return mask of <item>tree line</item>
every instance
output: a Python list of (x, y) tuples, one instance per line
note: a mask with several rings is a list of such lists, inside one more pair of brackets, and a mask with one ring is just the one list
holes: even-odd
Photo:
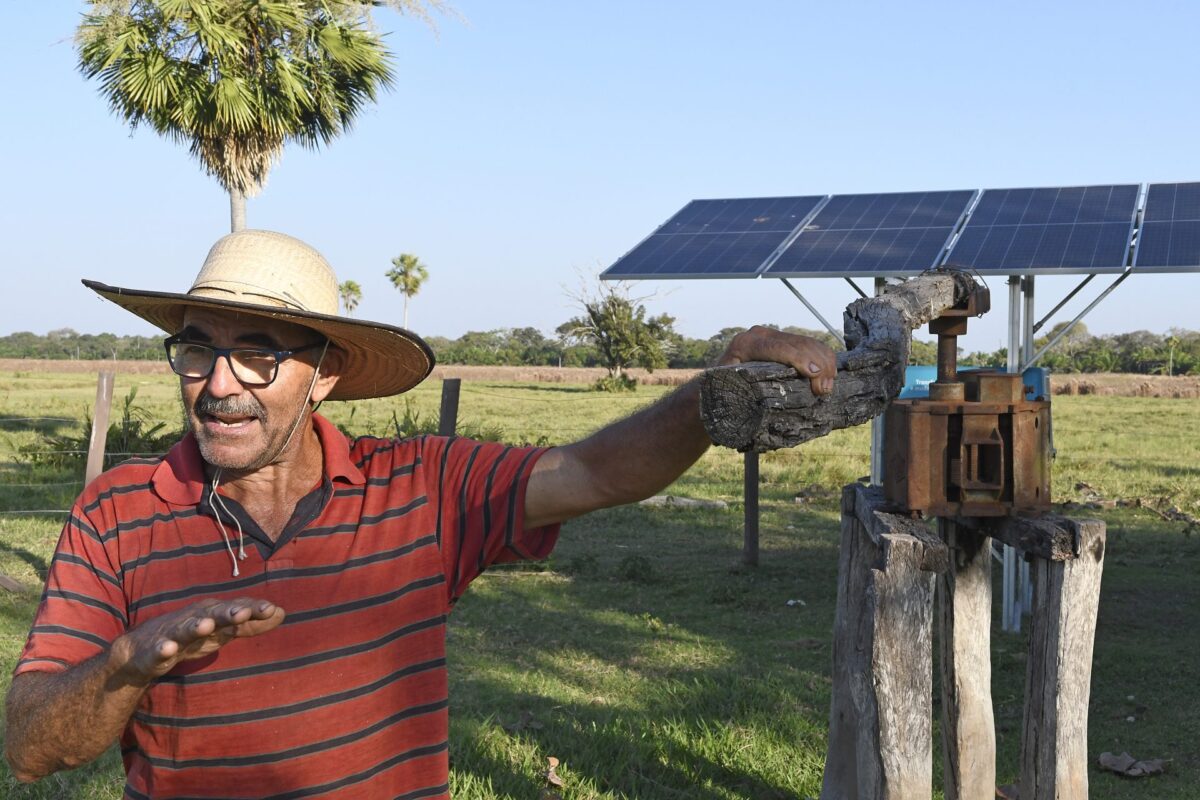
[[(1056, 373), (1090, 372), (1115, 372), (1171, 375), (1200, 374), (1200, 331), (1173, 329), (1161, 335), (1146, 331), (1092, 336), (1081, 323), (1038, 363)], [(468, 332), (457, 338), (426, 336), (440, 363), (493, 366), (609, 367), (601, 346), (580, 330), (581, 317), (564, 323), (550, 336), (532, 326)], [(0, 337), (0, 358), (166, 360), (161, 338), (110, 334), (81, 334), (67, 327), (41, 335), (23, 331)], [(674, 319), (662, 314), (655, 319), (660, 328), (659, 356), (652, 360), (654, 368), (701, 368), (712, 365), (741, 327), (726, 327), (707, 338), (690, 338), (673, 331)], [(1007, 362), (1007, 350), (1002, 348), (992, 352), (971, 352), (959, 358), (962, 365), (1003, 367)], [(914, 338), (911, 364), (936, 364), (936, 343)], [(794, 327), (783, 327), (787, 331), (813, 336), (837, 348), (829, 333)], [(1035, 342), (1038, 349), (1061, 330), (1061, 325)], [(635, 359), (625, 366), (640, 365)]]

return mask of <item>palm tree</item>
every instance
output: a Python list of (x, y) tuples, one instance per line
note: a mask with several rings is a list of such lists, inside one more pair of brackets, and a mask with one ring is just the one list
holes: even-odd
[(189, 148), (208, 174), (214, 176), (230, 196), (232, 230), (245, 227), (245, 198), (258, 193), (287, 141), (315, 149), (347, 130), (366, 104), (392, 83), (391, 56), (369, 19), (371, 6), (387, 5), (429, 20), (427, 6), (440, 11), (440, 0), (297, 0), (267, 3), (260, 0), (93, 0), (76, 33), (80, 69), (86, 77), (99, 79), (101, 93), (114, 113), (135, 130), (141, 124)]
[(403, 327), (407, 328), (408, 308), (409, 300), (418, 293), (421, 286), (428, 278), (428, 272), (426, 267), (415, 254), (404, 253), (397, 257), (392, 259), (393, 268), (386, 273), (393, 286), (405, 296), (404, 307)]
[(348, 280), (339, 284), (338, 288), (339, 294), (343, 307), (348, 315), (352, 315), (362, 296), (362, 291), (360, 285), (356, 282), (352, 280)]

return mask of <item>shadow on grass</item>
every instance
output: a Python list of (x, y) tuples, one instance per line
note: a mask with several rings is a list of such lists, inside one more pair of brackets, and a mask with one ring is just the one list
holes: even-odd
[(1118, 472), (1124, 472), (1133, 473), (1139, 477), (1189, 478), (1193, 479), (1200, 478), (1200, 467), (1164, 465), (1142, 460), (1117, 460), (1105, 462), (1108, 467)]
[(16, 547), (0, 540), (0, 551), (11, 554), (32, 567), (42, 581), (45, 581), (48, 571), (48, 564), (45, 559), (21, 547)]
[(534, 796), (542, 785), (528, 772), (514, 771), (504, 748), (530, 749), (561, 759), (570, 797), (606, 791), (617, 797), (690, 798), (790, 798), (819, 791), (829, 699), (830, 635), (836, 591), (836, 525), (809, 517), (816, 530), (804, 546), (765, 541), (759, 569), (741, 568), (729, 537), (713, 537), (722, 526), (739, 525), (734, 513), (662, 512), (634, 508), (616, 510), (571, 524), (551, 564), (574, 574), (519, 581), (491, 577), (471, 590), (454, 615), (451, 626), (453, 754), (458, 779), (492, 782), (500, 796)]
[(57, 436), (69, 431), (74, 432), (78, 430), (82, 424), (83, 420), (52, 417), (32, 417), (14, 414), (8, 414), (0, 413), (0, 433), (17, 433), (34, 432), (44, 436)]

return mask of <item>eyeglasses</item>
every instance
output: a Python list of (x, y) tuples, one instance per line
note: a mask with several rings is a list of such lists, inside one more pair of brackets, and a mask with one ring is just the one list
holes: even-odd
[(271, 384), (277, 377), (280, 362), (303, 352), (325, 346), (325, 341), (314, 343), (290, 350), (275, 350), (260, 348), (219, 348), (204, 344), (189, 342), (176, 335), (165, 340), (164, 344), (171, 368), (178, 375), (190, 378), (206, 378), (213, 372), (217, 357), (225, 357), (234, 376), (241, 384), (249, 386), (263, 386)]

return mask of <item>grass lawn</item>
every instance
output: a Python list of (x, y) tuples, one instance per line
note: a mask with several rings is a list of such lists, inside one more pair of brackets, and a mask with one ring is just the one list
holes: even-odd
[[(560, 760), (561, 798), (804, 798), (819, 794), (827, 725), (840, 486), (867, 472), (867, 429), (859, 427), (762, 459), (761, 566), (741, 568), (741, 456), (713, 449), (669, 491), (676, 495), (727, 500), (728, 509), (613, 509), (567, 524), (559, 548), (546, 563), (497, 569), (479, 578), (450, 621), (452, 785), (456, 798), (540, 798), (550, 756)], [(1200, 634), (1200, 538), (1142, 508), (1069, 512), (1104, 518), (1110, 526), (1089, 712), (1092, 798), (1195, 798), (1200, 781)], [(1200, 514), (1200, 406), (1193, 401), (1082, 396), (1055, 399), (1055, 499), (1075, 499), (1080, 481), (1106, 497), (1167, 497), (1191, 514)], [(76, 471), (21, 461), (18, 449), (39, 446), (39, 435), (77, 433), (81, 424), (27, 417), (80, 418), (95, 394), (93, 377), (11, 372), (0, 379), (0, 571), (34, 588), (44, 574), (62, 518), (55, 514), (16, 514), (19, 509), (65, 509), (78, 488)], [(475, 428), (500, 427), (508, 441), (558, 443), (572, 440), (662, 394), (659, 386), (616, 397), (560, 384), (464, 383), (459, 420)], [(993, 631), (993, 690), (999, 736), (998, 777), (1002, 783), (1015, 781), (1025, 662), (1023, 637), (1001, 633)], [(20, 788), (0, 765), (0, 797), (119, 797), (123, 776), (113, 751), (95, 765)], [(0, 691), (6, 688), (37, 598), (0, 591)], [(358, 432), (384, 433), (406, 411), (402, 401), (327, 405), (322, 413)], [(1094, 769), (1095, 758), (1104, 750), (1171, 759), (1167, 775), (1143, 781), (1122, 780)], [(153, 416), (178, 426), (179, 408), (170, 379), (119, 375), (117, 398), (138, 381), (138, 402)], [(437, 412), (439, 384), (413, 391), (409, 412), (427, 421)]]

